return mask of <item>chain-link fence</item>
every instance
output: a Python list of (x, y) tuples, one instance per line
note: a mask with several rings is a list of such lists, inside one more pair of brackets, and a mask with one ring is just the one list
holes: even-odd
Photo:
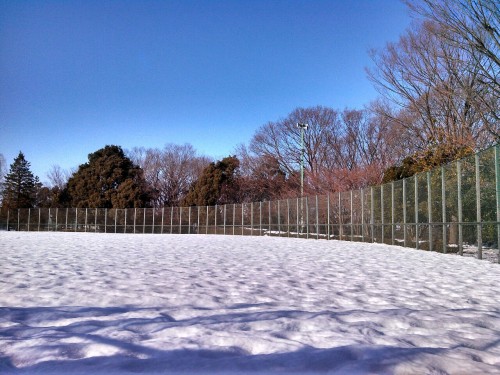
[(214, 206), (121, 209), (69, 208), (44, 208), (5, 210), (0, 213), (0, 229), (22, 231), (59, 231), (125, 233), (190, 234), (261, 235), (332, 239), (381, 243), (462, 255), (472, 255), (500, 263), (500, 144), (475, 155), (436, 169), (399, 181), (363, 189), (318, 196), (284, 200)]

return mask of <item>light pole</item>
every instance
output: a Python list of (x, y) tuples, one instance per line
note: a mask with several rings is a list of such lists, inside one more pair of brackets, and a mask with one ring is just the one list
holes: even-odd
[(297, 127), (301, 129), (301, 157), (300, 161), (301, 167), (301, 197), (303, 197), (304, 173), (304, 155), (305, 151), (304, 142), (304, 131), (308, 129), (308, 124), (306, 123), (297, 123)]
[(304, 185), (304, 155), (305, 151), (304, 142), (304, 133), (308, 128), (308, 124), (306, 123), (297, 123), (297, 127), (301, 129), (301, 157), (300, 161), (301, 169), (301, 194), (300, 192), (301, 200), (301, 214), (300, 212), (301, 218), (300, 220), (301, 224), (301, 230), (303, 233), (304, 223), (303, 205)]

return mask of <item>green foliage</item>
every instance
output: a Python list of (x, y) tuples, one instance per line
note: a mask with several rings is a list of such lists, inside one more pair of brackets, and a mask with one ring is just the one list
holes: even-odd
[(382, 184), (385, 183), (399, 180), (410, 177), (418, 173), (429, 171), (437, 167), (465, 157), (473, 154), (474, 150), (470, 147), (466, 146), (443, 144), (436, 144), (429, 147), (424, 151), (405, 158), (401, 163), (401, 164), (389, 167), (384, 173)]
[(38, 177), (34, 176), (30, 169), (30, 163), (25, 158), (23, 153), (19, 151), (19, 155), (14, 160), (13, 164), (11, 164), (9, 172), (5, 177), (2, 203), (2, 207), (7, 208), (30, 208), (35, 206), (37, 201), (37, 190), (41, 188), (41, 184), (39, 181)]
[(190, 206), (209, 206), (219, 204), (234, 203), (238, 201), (239, 192), (238, 179), (236, 175), (239, 167), (239, 160), (234, 156), (229, 156), (216, 163), (210, 163), (204, 170), (201, 176), (193, 185), (184, 199), (184, 204)]
[(415, 164), (416, 164), (413, 156), (409, 156), (404, 159), (399, 165), (392, 166), (385, 170), (383, 178), (382, 183), (386, 183), (399, 180), (410, 177), (417, 173)]
[(144, 207), (147, 203), (149, 198), (143, 175), (142, 169), (135, 165), (124, 153), (121, 147), (112, 145), (108, 146), (88, 155), (88, 162), (80, 166), (78, 170), (69, 180), (66, 189), (61, 195), (64, 196), (70, 206), (75, 207), (102, 208), (123, 208)]

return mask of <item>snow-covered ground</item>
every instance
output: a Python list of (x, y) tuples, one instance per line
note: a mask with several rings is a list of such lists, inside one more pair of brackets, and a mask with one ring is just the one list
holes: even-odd
[(0, 374), (56, 373), (61, 374), (177, 373), (182, 374), (291, 374), (500, 374), (500, 265), (468, 258), (374, 244), (288, 238), (191, 235), (166, 235), (0, 232)]

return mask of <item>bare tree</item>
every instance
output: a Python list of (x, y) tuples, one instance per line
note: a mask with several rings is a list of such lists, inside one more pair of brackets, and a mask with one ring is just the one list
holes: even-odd
[(309, 125), (304, 138), (305, 158), (305, 194), (321, 193), (362, 187), (372, 184), (380, 183), (383, 175), (383, 170), (394, 161), (393, 151), (387, 142), (392, 131), (388, 121), (380, 121), (365, 110), (346, 110), (340, 112), (325, 107), (298, 108), (286, 118), (262, 126), (251, 140), (250, 151), (259, 160), (275, 160), (283, 172), (291, 179), (300, 171), (301, 135), (296, 123), (305, 123)]
[(460, 50), (464, 70), (475, 75), (476, 80), (488, 89), (475, 97), (471, 104), (475, 106), (476, 110), (484, 117), (484, 125), (497, 142), (500, 140), (500, 83), (499, 75), (500, 71), (500, 3), (496, 0), (444, 0), (440, 1), (426, 0), (407, 0), (408, 5), (415, 13), (423, 16), (439, 25), (438, 34), (442, 41), (452, 48)]
[(490, 97), (489, 87), (483, 84), (479, 78), (481, 69), (478, 64), (473, 64), (464, 56), (464, 52), (445, 42), (441, 36), (443, 32), (440, 26), (435, 23), (427, 21), (418, 25), (401, 37), (398, 43), (389, 43), (384, 50), (371, 52), (376, 65), (376, 70), (368, 70), (368, 74), (381, 94), (400, 108), (399, 113), (388, 107), (379, 106), (379, 112), (402, 125), (410, 134), (407, 139), (412, 140), (412, 147), (423, 150), (430, 144), (447, 144), (459, 147), (470, 146), (474, 147), (484, 146), (493, 139), (488, 134), (490, 123), (481, 110), (482, 106), (478, 104), (477, 97)]
[(157, 207), (166, 206), (176, 206), (180, 204), (190, 187), (197, 179), (205, 167), (212, 161), (206, 157), (197, 155), (195, 150), (192, 145), (188, 144), (180, 145), (168, 144), (162, 149), (156, 149), (134, 148), (127, 152), (130, 158), (143, 169), (145, 179), (147, 183), (153, 191), (153, 206)]
[(251, 153), (245, 145), (240, 145), (237, 149), (237, 154), (240, 161), (239, 178), (240, 193), (242, 202), (249, 202), (266, 201), (292, 197), (296, 197), (299, 186), (299, 180), (297, 175), (288, 175), (281, 167), (276, 157), (267, 154), (263, 155), (258, 155)]
[(385, 169), (401, 158), (401, 155), (405, 153), (403, 138), (398, 124), (383, 116), (379, 116), (366, 110), (351, 110), (345, 109), (342, 114), (342, 123), (345, 128), (345, 134), (341, 140), (345, 151), (336, 158), (343, 162), (340, 168), (344, 173), (339, 173), (343, 180), (342, 185), (344, 189), (353, 189), (381, 183)]
[[(322, 171), (322, 167), (330, 162), (332, 154), (324, 145), (330, 139), (337, 139), (336, 133), (341, 126), (336, 126), (340, 120), (338, 112), (329, 108), (319, 106), (310, 108), (299, 108), (290, 113), (287, 117), (276, 122), (270, 122), (260, 128), (250, 142), (250, 151), (260, 157), (274, 157), (283, 171), (288, 175), (293, 175), (300, 169), (301, 151), (301, 130), (297, 127), (297, 123), (308, 123), (308, 128), (304, 136), (304, 163), (308, 181), (315, 180), (319, 181), (319, 177)], [(306, 190), (315, 190), (316, 184), (307, 184)]]
[(443, 0), (439, 1), (427, 0), (407, 0), (408, 5), (414, 12), (418, 13), (442, 26), (441, 37), (452, 45), (467, 52), (473, 63), (480, 66), (483, 79), (489, 82), (498, 95), (500, 95), (500, 82), (497, 75), (500, 70), (500, 3), (495, 0)]
[(74, 171), (62, 169), (59, 165), (52, 165), (52, 166), (48, 173), (47, 172), (47, 177), (51, 186), (52, 187), (56, 187), (62, 190), (66, 185), (69, 179), (73, 173)]

